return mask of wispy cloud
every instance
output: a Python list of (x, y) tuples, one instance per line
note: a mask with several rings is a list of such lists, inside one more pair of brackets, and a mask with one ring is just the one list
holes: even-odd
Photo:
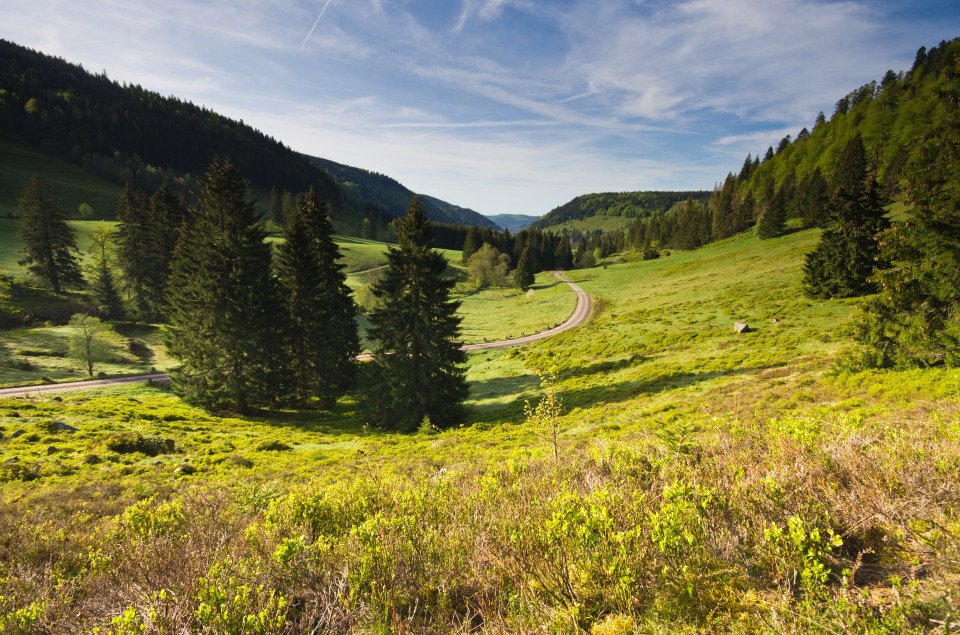
[(539, 214), (577, 194), (603, 189), (682, 189), (707, 187), (740, 164), (747, 152), (755, 153), (812, 123), (816, 112), (863, 83), (910, 65), (916, 48), (960, 33), (960, 9), (938, 0), (915, 0), (909, 7), (896, 0), (622, 0), (468, 0), (434, 3), (411, 0), (353, 0), (346, 2), (287, 0), (171, 0), (159, 5), (148, 0), (99, 0), (95, 4), (58, 0), (33, 0), (5, 7), (1, 36), (83, 64), (90, 70), (209, 106), (252, 124), (298, 150), (390, 174), (412, 188), (487, 212), (516, 211)]

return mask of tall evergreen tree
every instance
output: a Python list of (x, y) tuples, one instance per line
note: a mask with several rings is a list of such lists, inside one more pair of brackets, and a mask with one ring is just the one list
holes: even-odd
[(187, 400), (207, 408), (231, 410), (243, 413), (254, 407), (274, 403), (282, 377), (282, 332), (286, 320), (277, 282), (272, 273), (271, 250), (253, 203), (247, 201), (248, 185), (230, 162), (215, 160), (199, 183), (198, 204), (176, 250), (170, 287), (168, 349), (183, 365), (172, 377), (174, 390)]
[(860, 364), (877, 367), (919, 367), (943, 364), (953, 368), (960, 367), (960, 201), (957, 194), (960, 189), (960, 114), (956, 108), (960, 95), (960, 62), (945, 73), (947, 82), (934, 96), (950, 106), (944, 122), (929, 134), (913, 156), (905, 171), (906, 201), (912, 205), (906, 218), (895, 223), (881, 238), (882, 254), (893, 266), (875, 273), (880, 292), (861, 306), (854, 320), (854, 337), (861, 345), (858, 355)]
[(811, 174), (804, 178), (800, 190), (798, 200), (799, 213), (804, 227), (821, 227), (827, 222), (827, 211), (830, 200), (830, 187), (818, 166)]
[(530, 252), (529, 248), (525, 248), (520, 255), (514, 274), (514, 286), (521, 290), (525, 291), (531, 287), (534, 283), (535, 279), (530, 259)]
[(99, 223), (97, 228), (91, 233), (91, 250), (94, 262), (91, 288), (90, 289), (91, 297), (101, 317), (114, 320), (119, 319), (123, 316), (123, 305), (113, 272), (112, 254), (111, 253), (114, 234), (104, 223)]
[(22, 191), (19, 202), (18, 238), (22, 247), (20, 265), (25, 266), (31, 274), (49, 283), (54, 292), (59, 294), (65, 286), (82, 286), (83, 282), (75, 232), (67, 222), (67, 214), (59, 199), (55, 197), (52, 188), (38, 175), (34, 175)]
[(785, 231), (785, 225), (787, 213), (787, 193), (788, 187), (785, 185), (777, 189), (769, 203), (759, 217), (757, 223), (757, 234), (759, 238), (766, 239), (778, 237), (783, 235)]
[(470, 257), (482, 247), (482, 240), (480, 234), (479, 229), (475, 227), (470, 227), (465, 237), (462, 249), (462, 261), (465, 265)]
[(119, 201), (116, 215), (119, 222), (117, 240), (117, 255), (123, 274), (123, 288), (129, 302), (132, 313), (137, 319), (148, 320), (156, 318), (157, 312), (155, 288), (163, 286), (157, 282), (164, 274), (158, 271), (157, 250), (159, 246), (150, 211), (149, 202), (144, 193), (135, 190), (129, 182), (123, 188)]
[(373, 294), (383, 302), (383, 308), (373, 310), (370, 315), (371, 329), (367, 332), (375, 346), (365, 398), (367, 409), (374, 422), (381, 427), (404, 431), (416, 429), (426, 415), (434, 425), (443, 427), (455, 423), (462, 414), (462, 403), (468, 393), (463, 364), (467, 357), (460, 347), (460, 318), (456, 313), (460, 303), (449, 299), (455, 281), (444, 278), (448, 260), (433, 248), (433, 234), (419, 197), (414, 197), (405, 216), (396, 221), (398, 246), (387, 251), (388, 264), (383, 276), (373, 287)]
[(316, 397), (322, 407), (329, 407), (352, 385), (357, 372), (353, 358), (361, 352), (355, 319), (356, 310), (341, 262), (342, 254), (333, 239), (333, 230), (329, 215), (329, 209), (312, 187), (302, 199), (288, 223), (284, 242), (278, 246), (277, 268), (289, 315), (288, 350), (295, 399), (302, 407)]
[(154, 233), (157, 244), (157, 265), (162, 272), (158, 277), (159, 289), (152, 292), (155, 296), (159, 292), (160, 296), (158, 299), (161, 305), (166, 300), (163, 295), (169, 276), (174, 253), (182, 231), (189, 218), (189, 208), (183, 197), (175, 194), (166, 184), (162, 184), (150, 199), (151, 216), (151, 223), (154, 227)]
[(817, 246), (807, 257), (804, 267), (803, 287), (810, 297), (820, 298), (848, 297), (866, 294), (876, 289), (871, 277), (873, 267), (882, 265), (879, 256), (877, 235), (888, 226), (876, 185), (868, 175), (862, 139), (858, 133), (847, 145), (840, 159), (834, 179), (837, 186), (829, 206), (829, 221)]

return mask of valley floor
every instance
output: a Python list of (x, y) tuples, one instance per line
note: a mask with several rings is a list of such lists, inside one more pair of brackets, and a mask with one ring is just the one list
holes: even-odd
[[(596, 299), (590, 323), (552, 338), (515, 349), (471, 353), (469, 419), (455, 429), (399, 436), (369, 428), (353, 397), (324, 412), (266, 412), (242, 418), (208, 414), (183, 403), (162, 386), (144, 385), (0, 401), (0, 632), (49, 632), (420, 633), (954, 633), (960, 590), (960, 371), (949, 369), (848, 373), (834, 364), (848, 347), (852, 301), (809, 301), (797, 291), (802, 256), (818, 238), (813, 230), (762, 243), (750, 235), (649, 262), (620, 261), (569, 275)], [(533, 420), (523, 411), (551, 393), (563, 404), (559, 419)], [(749, 333), (734, 333), (734, 321), (750, 323)]]

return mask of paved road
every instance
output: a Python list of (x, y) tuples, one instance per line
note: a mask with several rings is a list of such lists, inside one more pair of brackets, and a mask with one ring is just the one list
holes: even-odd
[[(570, 286), (577, 296), (577, 304), (573, 313), (563, 324), (548, 330), (519, 338), (501, 341), (466, 345), (461, 348), (466, 351), (491, 350), (524, 345), (550, 337), (582, 325), (589, 317), (591, 309), (591, 298), (581, 287), (567, 279), (561, 272), (553, 272), (557, 278)], [(162, 383), (171, 381), (166, 373), (156, 373), (154, 374), (142, 375), (55, 384), (46, 384), (24, 387), (0, 389), (0, 397), (8, 397), (34, 395), (45, 393), (84, 389), (150, 381)], [(372, 355), (364, 354), (357, 357), (360, 362), (372, 359)]]

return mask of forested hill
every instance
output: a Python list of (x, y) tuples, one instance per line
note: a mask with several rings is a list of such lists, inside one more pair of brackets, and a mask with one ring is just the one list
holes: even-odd
[(667, 211), (676, 204), (692, 198), (706, 203), (710, 196), (710, 191), (665, 192), (667, 191), (651, 191), (647, 192), (624, 192), (588, 194), (579, 196), (545, 215), (531, 225), (531, 229), (545, 229), (573, 220), (579, 220), (599, 215), (635, 218), (649, 217), (657, 213)]
[[(365, 217), (382, 227), (404, 213), (414, 193), (389, 177), (298, 153), (248, 125), (174, 97), (165, 97), (136, 85), (122, 85), (104, 75), (93, 75), (80, 66), (0, 39), (0, 129), (53, 157), (76, 164), (90, 173), (119, 185), (129, 182), (137, 189), (152, 192), (163, 182), (180, 191), (193, 189), (195, 176), (203, 174), (214, 157), (229, 158), (256, 189), (298, 193), (313, 187), (347, 226), (359, 229)], [(496, 228), (496, 224), (477, 212), (425, 196), (423, 204), (431, 221)]]
[[(414, 193), (393, 178), (363, 169), (345, 165), (321, 158), (308, 156), (309, 160), (337, 182), (358, 210), (364, 211), (367, 217), (375, 216), (374, 207), (390, 218), (397, 218), (405, 213)], [(422, 194), (422, 203), (429, 219), (436, 221), (458, 225), (488, 227), (496, 230), (497, 225), (484, 216), (473, 210), (457, 206)]]
[(849, 141), (857, 134), (861, 135), (867, 154), (870, 172), (880, 185), (882, 194), (891, 198), (897, 196), (902, 172), (917, 144), (941, 122), (948, 102), (933, 97), (950, 83), (943, 71), (957, 66), (960, 49), (960, 37), (932, 48), (921, 47), (909, 72), (887, 70), (879, 82), (872, 81), (852, 91), (838, 100), (829, 119), (821, 111), (809, 129), (804, 128), (794, 137), (786, 136), (776, 146), (768, 148), (764, 157), (747, 157), (739, 173), (730, 174), (726, 187), (734, 189), (739, 199), (751, 193), (761, 205), (766, 204), (774, 191), (786, 184), (787, 188), (796, 189), (817, 172), (829, 178), (835, 170), (838, 158)]
[(79, 66), (0, 39), (0, 126), (7, 132), (41, 148), (48, 155), (71, 161), (102, 177), (120, 184), (129, 181), (140, 189), (152, 190), (165, 181), (172, 185), (190, 186), (191, 175), (201, 175), (215, 156), (228, 157), (255, 187), (300, 192), (311, 186), (338, 212), (352, 211), (352, 207), (334, 180), (282, 143), (242, 123), (174, 97), (165, 97), (136, 85), (121, 85), (103, 75), (94, 75)]

